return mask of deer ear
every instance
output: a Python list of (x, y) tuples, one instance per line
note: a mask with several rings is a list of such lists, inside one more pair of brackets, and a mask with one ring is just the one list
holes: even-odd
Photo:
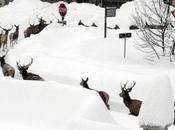
[(86, 80), (86, 82), (90, 79), (87, 77)]

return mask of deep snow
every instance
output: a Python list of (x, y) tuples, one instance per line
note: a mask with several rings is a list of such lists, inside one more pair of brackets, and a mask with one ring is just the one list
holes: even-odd
[[(134, 40), (137, 39), (135, 32), (128, 29), (132, 22), (131, 17), (134, 10), (134, 6), (137, 6), (137, 1), (125, 3), (121, 8), (116, 11), (116, 17), (112, 18), (108, 18), (108, 26), (113, 27), (117, 24), (122, 28), (119, 30), (108, 30), (108, 37), (103, 39), (104, 9), (94, 5), (88, 4), (80, 4), (74, 3), (66, 4), (68, 9), (68, 13), (66, 17), (67, 25), (63, 26), (56, 23), (55, 16), (60, 19), (57, 9), (60, 2), (53, 4), (45, 3), (38, 0), (15, 0), (7, 6), (0, 8), (0, 25), (4, 27), (8, 27), (12, 24), (20, 24), (20, 36), (18, 44), (11, 48), (6, 58), (8, 63), (16, 68), (15, 80), (8, 78), (1, 78), (2, 90), (2, 97), (9, 99), (10, 104), (4, 105), (4, 116), (7, 115), (11, 117), (6, 122), (0, 123), (0, 127), (7, 129), (17, 128), (22, 129), (55, 129), (59, 127), (61, 129), (95, 129), (118, 129), (122, 130), (126, 128), (133, 130), (140, 129), (137, 118), (127, 115), (128, 111), (118, 94), (121, 92), (120, 85), (121, 81), (130, 81), (135, 80), (136, 84), (131, 93), (131, 97), (143, 100), (149, 93), (148, 88), (156, 87), (156, 81), (151, 80), (161, 73), (169, 76), (170, 80), (167, 84), (171, 84), (175, 93), (175, 87), (174, 76), (175, 78), (174, 62), (170, 63), (167, 58), (163, 58), (159, 61), (150, 62), (144, 59), (145, 55), (134, 47)], [(42, 76), (47, 82), (37, 82), (23, 81), (16, 67), (16, 60), (21, 64), (27, 64), (32, 56), (34, 61), (29, 70)], [(110, 114), (105, 108), (103, 102), (99, 103), (100, 100), (98, 96), (92, 92), (83, 90), (79, 84), (82, 78), (89, 77), (89, 87), (105, 91), (110, 94), (110, 100), (111, 110)], [(42, 16), (47, 22), (54, 21), (38, 35), (33, 35), (29, 38), (24, 39), (23, 34), (24, 29), (31, 24), (37, 24), (37, 17)], [(118, 34), (122, 32), (132, 32), (132, 38), (127, 39), (127, 55), (125, 60), (123, 57), (123, 39), (118, 39)], [(80, 18), (85, 24), (90, 25), (94, 22), (100, 27), (83, 27), (77, 25)], [(41, 110), (39, 108), (43, 109), (40, 114), (36, 115), (35, 126), (26, 124), (27, 120), (31, 121), (35, 118), (34, 112)], [(60, 101), (56, 95), (59, 95), (64, 102), (62, 108), (56, 103)], [(28, 93), (29, 89), (32, 100), (28, 101), (25, 92)], [(53, 115), (49, 117), (48, 113), (56, 104)], [(68, 105), (72, 105), (79, 110), (75, 111)], [(70, 122), (63, 122), (62, 118), (67, 118)], [(45, 100), (51, 106), (46, 108)], [(5, 109), (8, 105), (11, 106), (9, 111)], [(85, 116), (79, 116), (83, 110)], [(29, 112), (31, 115), (24, 116), (23, 112), (27, 114)], [(47, 95), (53, 97), (46, 100)], [(106, 113), (102, 119), (101, 113)], [(25, 109), (21, 111), (20, 105)], [(46, 117), (41, 116), (46, 112)], [(13, 119), (13, 113), (17, 115)], [(107, 124), (104, 120), (110, 120)], [(7, 89), (11, 92), (9, 96)], [(12, 122), (15, 120), (21, 123)], [(26, 103), (26, 107), (21, 105)], [(43, 119), (43, 123), (38, 121)], [(25, 84), (28, 87), (23, 88)], [(113, 124), (108, 124), (109, 122), (113, 122)], [(125, 128), (116, 128), (121, 126)], [(12, 108), (13, 105), (18, 107)], [(33, 107), (37, 104), (37, 108)], [(32, 106), (32, 110), (28, 109)], [(80, 107), (84, 107), (80, 111)], [(18, 115), (22, 115), (18, 119)], [(83, 104), (86, 100), (86, 105)], [(48, 120), (53, 117), (53, 120)], [(22, 89), (27, 89), (26, 91)], [(68, 113), (64, 115), (67, 111)]]

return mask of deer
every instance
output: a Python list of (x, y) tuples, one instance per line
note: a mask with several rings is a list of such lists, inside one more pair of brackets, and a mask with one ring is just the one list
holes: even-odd
[(80, 84), (82, 86), (87, 89), (92, 90), (97, 92), (102, 99), (108, 110), (110, 110), (110, 105), (108, 104), (109, 100), (109, 94), (103, 91), (100, 91), (90, 88), (87, 82), (88, 82), (88, 76), (85, 81), (82, 77), (82, 80)]
[(0, 37), (0, 49), (1, 47), (2, 43), (1, 45), (1, 39), (3, 32), (1, 30)]
[(8, 35), (9, 31), (13, 28), (13, 25), (10, 29), (6, 29), (0, 26), (1, 30), (2, 28), (4, 32), (5, 31), (4, 35), (3, 33), (1, 37), (1, 43), (4, 51), (6, 47), (7, 50)]
[(140, 28), (136, 25), (131, 25), (129, 28), (129, 30), (136, 30)]
[(7, 50), (6, 54), (0, 57), (0, 62), (2, 69), (3, 75), (6, 76), (11, 76), (13, 78), (15, 74), (15, 70), (12, 66), (7, 63), (6, 64), (5, 58), (8, 52)]
[(34, 25), (29, 24), (31, 25), (24, 31), (24, 37), (27, 38), (25, 37), (30, 37), (31, 34), (37, 34), (43, 30), (47, 25), (50, 25), (48, 24), (47, 24), (45, 20), (41, 17), (42, 18), (38, 18), (39, 20), (39, 24), (37, 25), (32, 24)]
[(37, 74), (31, 73), (32, 72), (27, 72), (28, 68), (30, 67), (33, 62), (33, 58), (31, 58), (31, 61), (26, 65), (20, 65), (19, 62), (16, 62), (17, 67), (19, 71), (22, 76), (23, 80), (37, 80), (44, 81), (44, 79)]
[(19, 25), (14, 25), (15, 27), (15, 32), (11, 33), (9, 36), (10, 41), (10, 45), (12, 48), (14, 43), (15, 44), (16, 43), (17, 45), (17, 42), (19, 34)]
[(78, 25), (81, 25), (85, 27), (89, 27), (90, 26), (86, 25), (80, 20), (78, 23)]
[(123, 97), (123, 101), (125, 105), (129, 110), (131, 115), (138, 116), (139, 114), (140, 109), (141, 107), (142, 101), (136, 99), (132, 99), (129, 95), (129, 92), (131, 92), (133, 87), (137, 84), (136, 83), (134, 80), (133, 83), (131, 83), (129, 88), (126, 88), (128, 82), (126, 82), (123, 86), (121, 82), (121, 91), (122, 91), (119, 95), (122, 99)]

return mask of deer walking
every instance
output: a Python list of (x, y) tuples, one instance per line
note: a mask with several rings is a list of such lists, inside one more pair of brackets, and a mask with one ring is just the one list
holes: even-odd
[(19, 71), (22, 76), (23, 79), (26, 80), (39, 80), (44, 81), (44, 79), (37, 74), (31, 73), (32, 72), (27, 72), (27, 71), (29, 67), (33, 62), (33, 58), (31, 58), (31, 62), (26, 65), (21, 66), (18, 62), (16, 62), (17, 66), (17, 67)]
[(6, 54), (1, 57), (0, 58), (0, 62), (2, 69), (3, 75), (5, 76), (9, 76), (14, 77), (15, 73), (15, 70), (12, 66), (5, 62), (5, 56), (6, 56), (8, 52), (7, 50)]
[(128, 82), (126, 82), (123, 86), (121, 82), (121, 90), (122, 92), (118, 95), (123, 98), (123, 101), (125, 105), (129, 110), (131, 115), (139, 116), (138, 115), (141, 107), (142, 101), (134, 99), (133, 99), (129, 96), (129, 92), (131, 92), (133, 87), (134, 87), (136, 83), (134, 80), (133, 83), (131, 83), (129, 88), (126, 88)]
[(19, 34), (19, 25), (14, 25), (15, 27), (15, 32), (11, 33), (9, 36), (10, 41), (10, 45), (12, 48), (14, 44), (17, 44), (17, 42)]
[(105, 93), (107, 92), (101, 91), (100, 91), (90, 88), (88, 84), (87, 85), (88, 79), (88, 77), (85, 81), (82, 77), (82, 80), (80, 84), (82, 86), (87, 89), (96, 91), (102, 99), (108, 110), (110, 110), (110, 107), (108, 103), (109, 99), (109, 94)]
[(3, 33), (1, 37), (1, 42), (3, 49), (4, 51), (6, 47), (7, 50), (8, 35), (9, 31), (13, 28), (13, 26), (9, 29), (4, 29), (4, 28), (0, 26), (1, 30), (2, 28), (4, 32), (5, 31), (4, 35)]

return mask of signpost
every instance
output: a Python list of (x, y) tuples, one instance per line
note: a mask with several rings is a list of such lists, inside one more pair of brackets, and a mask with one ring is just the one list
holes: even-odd
[(115, 17), (116, 15), (116, 7), (105, 7), (105, 17), (104, 30), (104, 38), (106, 38), (107, 34), (107, 17)]
[(66, 24), (66, 21), (64, 21), (64, 18), (67, 13), (67, 8), (65, 4), (63, 3), (61, 3), (58, 9), (60, 16), (61, 14), (62, 20), (63, 25)]
[(119, 38), (124, 38), (124, 58), (126, 58), (126, 38), (129, 38), (133, 35), (130, 33), (120, 33), (119, 36)]

